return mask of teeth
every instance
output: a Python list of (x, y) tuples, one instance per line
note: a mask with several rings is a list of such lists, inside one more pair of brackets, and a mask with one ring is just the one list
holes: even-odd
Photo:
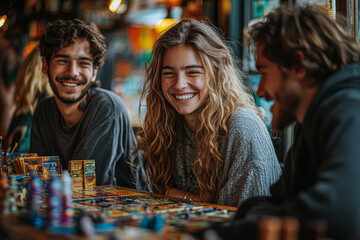
[(64, 85), (70, 87), (75, 87), (78, 85), (74, 83), (61, 83)]
[(185, 95), (175, 95), (176, 99), (182, 100), (186, 100), (191, 98), (196, 94), (187, 94)]

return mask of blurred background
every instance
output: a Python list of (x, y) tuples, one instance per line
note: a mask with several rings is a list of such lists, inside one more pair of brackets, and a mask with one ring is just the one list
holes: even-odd
[[(269, 110), (271, 103), (257, 98), (255, 94), (260, 78), (255, 69), (253, 59), (244, 45), (246, 32), (249, 25), (256, 21), (262, 16), (281, 4), (301, 4), (308, 3), (319, 4), (326, 8), (329, 15), (335, 18), (339, 14), (346, 16), (349, 21), (347, 28), (359, 40), (358, 0), (227, 0), (0, 0), (0, 37), (11, 39), (12, 44), (16, 46), (23, 59), (28, 55), (37, 44), (46, 24), (57, 19), (70, 19), (77, 18), (95, 23), (105, 37), (108, 50), (107, 58), (97, 77), (102, 87), (114, 92), (122, 97), (128, 109), (132, 124), (135, 130), (139, 126), (141, 119), (138, 114), (139, 110), (139, 101), (144, 73), (144, 63), (149, 56), (153, 44), (158, 34), (172, 24), (184, 18), (192, 18), (208, 20), (220, 29), (232, 48), (235, 56), (239, 60), (239, 66), (247, 75), (245, 83), (254, 94), (255, 102), (264, 109), (267, 117), (266, 123), (270, 131), (271, 114)], [(291, 142), (291, 131), (286, 130), (282, 133), (272, 134), (275, 147), (280, 161), (284, 160), (283, 156)], [(1, 132), (6, 133), (7, 117), (11, 119), (12, 114), (9, 103), (1, 108), (10, 108), (8, 112), (4, 109), (2, 125), (6, 129)], [(11, 95), (11, 90), (7, 91), (1, 84), (2, 91)], [(6, 84), (9, 86), (16, 82), (10, 82)], [(141, 108), (145, 114), (146, 108)]]

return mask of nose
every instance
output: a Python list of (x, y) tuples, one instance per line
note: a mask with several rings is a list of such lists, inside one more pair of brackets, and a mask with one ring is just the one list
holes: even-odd
[(67, 67), (67, 73), (69, 76), (74, 77), (78, 76), (79, 72), (78, 67), (76, 63), (76, 61), (70, 61)]
[(178, 74), (177, 74), (175, 86), (178, 89), (182, 89), (186, 88), (188, 84), (187, 79), (185, 75), (186, 74), (180, 73)]

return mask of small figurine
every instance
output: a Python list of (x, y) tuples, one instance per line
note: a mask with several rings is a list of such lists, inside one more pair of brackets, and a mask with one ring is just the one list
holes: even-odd
[(29, 219), (30, 223), (40, 228), (42, 224), (42, 220), (40, 216), (41, 198), (41, 193), (42, 185), (41, 181), (39, 177), (34, 170), (31, 170), (30, 173), (31, 178), (29, 184), (29, 188), (27, 200), (27, 207), (29, 215)]
[(156, 214), (156, 215), (152, 217), (146, 216), (148, 215), (143, 216), (142, 220), (139, 227), (142, 228), (150, 229), (156, 232), (160, 232), (163, 230), (165, 223), (164, 217), (160, 214)]
[(16, 213), (18, 211), (17, 204), (17, 198), (18, 188), (18, 184), (15, 178), (11, 176), (10, 179), (10, 190), (8, 191), (9, 199), (10, 204), (9, 209), (11, 213)]
[(62, 186), (62, 216), (61, 221), (62, 225), (66, 225), (72, 222), (73, 213), (72, 204), (72, 179), (68, 171), (64, 169), (62, 179), (63, 188)]
[(9, 191), (10, 187), (8, 181), (8, 179), (6, 173), (1, 173), (0, 184), (0, 214), (7, 214), (8, 210), (8, 206), (9, 204), (6, 198), (7, 196), (7, 192)]
[(60, 226), (61, 221), (62, 209), (62, 184), (60, 180), (52, 175), (50, 180), (48, 184), (47, 213), (47, 226), (50, 227), (56, 227)]

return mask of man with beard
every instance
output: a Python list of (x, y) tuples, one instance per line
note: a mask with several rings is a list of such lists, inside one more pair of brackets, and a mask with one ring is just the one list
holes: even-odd
[(312, 236), (308, 225), (319, 219), (328, 224), (328, 237), (336, 239), (359, 239), (360, 235), (360, 160), (360, 147), (359, 143), (360, 129), (360, 46), (354, 37), (343, 29), (336, 21), (327, 16), (324, 10), (318, 7), (308, 5), (290, 7), (282, 6), (267, 15), (260, 21), (251, 26), (248, 33), (250, 45), (256, 49), (255, 54), (256, 66), (262, 77), (257, 92), (259, 97), (274, 101), (271, 111), (273, 115), (271, 126), (274, 131), (278, 131), (295, 122), (294, 135), (294, 142), (287, 155), (282, 176), (271, 188), (272, 197), (254, 198), (250, 199), (240, 206), (234, 221), (227, 227), (219, 226), (218, 233), (225, 239), (257, 239), (257, 225), (263, 216), (294, 217), (300, 222), (299, 239), (315, 239), (315, 232)]
[(59, 155), (63, 169), (67, 169), (69, 160), (94, 159), (96, 164), (96, 184), (101, 185), (108, 184), (134, 188), (136, 181), (132, 168), (135, 163), (130, 160), (130, 155), (135, 145), (135, 137), (123, 101), (115, 94), (109, 91), (95, 87), (96, 76), (99, 68), (104, 61), (106, 53), (106, 46), (103, 37), (92, 24), (76, 20), (58, 20), (48, 25), (40, 41), (39, 45), (43, 59), (43, 73), (48, 75), (54, 96), (41, 101), (34, 113), (31, 137), (31, 152), (37, 153), (41, 156), (50, 155)]

